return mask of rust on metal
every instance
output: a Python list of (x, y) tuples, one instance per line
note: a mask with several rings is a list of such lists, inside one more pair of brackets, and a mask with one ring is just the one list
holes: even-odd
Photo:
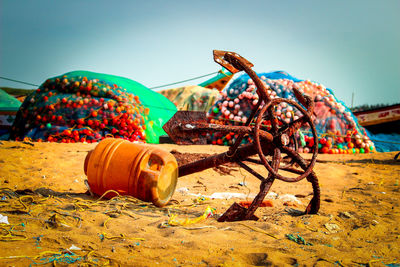
[[(206, 144), (206, 136), (202, 135), (199, 131), (193, 130), (194, 124), (199, 123), (207, 123), (206, 115), (204, 112), (192, 111), (178, 111), (174, 115), (163, 127), (164, 130), (175, 143), (181, 145), (202, 144)], [(185, 127), (186, 128), (193, 131), (185, 131)]]
[[(305, 214), (316, 214), (320, 207), (320, 190), (317, 176), (313, 171), (318, 151), (318, 137), (311, 117), (314, 109), (314, 102), (310, 97), (301, 93), (297, 88), (293, 88), (294, 95), (301, 105), (292, 100), (281, 98), (272, 99), (268, 94), (266, 86), (252, 69), (253, 64), (236, 53), (217, 50), (214, 50), (214, 61), (234, 73), (244, 70), (255, 83), (259, 100), (244, 125), (223, 125), (207, 123), (206, 114), (201, 112), (178, 111), (163, 127), (172, 140), (178, 144), (206, 144), (206, 132), (232, 132), (238, 134), (235, 142), (226, 152), (208, 157), (179, 167), (179, 173), (180, 177), (231, 162), (235, 162), (244, 169), (261, 181), (260, 191), (248, 208), (235, 203), (217, 220), (220, 221), (259, 220), (254, 214), (264, 199), (273, 183), (276, 179), (288, 182), (296, 182), (305, 178), (311, 183), (313, 190), (313, 197), (305, 210)], [(297, 151), (297, 142), (295, 136), (296, 132), (305, 124), (309, 126), (315, 141), (312, 148), (313, 154), (311, 160), (305, 161)], [(277, 121), (279, 116), (275, 116), (275, 107), (282, 102), (294, 107), (303, 115), (289, 123)], [(243, 162), (249, 162), (265, 166), (268, 172), (267, 177), (257, 172)], [(251, 136), (253, 143), (241, 144), (243, 139), (246, 135)], [(279, 170), (295, 174), (297, 177), (289, 177), (279, 174)], [(258, 154), (259, 159), (249, 158)], [(299, 166), (302, 170), (292, 167), (295, 165)], [(263, 127), (266, 123), (269, 127)]]

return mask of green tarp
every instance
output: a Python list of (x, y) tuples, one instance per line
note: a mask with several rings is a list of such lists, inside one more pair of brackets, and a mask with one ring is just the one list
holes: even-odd
[(11, 96), (4, 91), (0, 89), (0, 111), (18, 111), (19, 108), (21, 104), (22, 103), (15, 98)]

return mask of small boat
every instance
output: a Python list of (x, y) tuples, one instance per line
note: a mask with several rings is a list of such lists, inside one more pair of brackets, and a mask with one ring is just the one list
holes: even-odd
[(385, 132), (400, 133), (400, 104), (397, 104), (389, 106), (383, 107), (370, 110), (352, 112), (357, 117), (359, 124), (366, 128), (372, 132)]

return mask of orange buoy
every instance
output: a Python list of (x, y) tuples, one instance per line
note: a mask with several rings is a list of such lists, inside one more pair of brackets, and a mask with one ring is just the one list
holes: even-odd
[(109, 190), (114, 190), (123, 195), (130, 195), (144, 201), (150, 202), (159, 207), (165, 206), (171, 198), (175, 190), (178, 176), (178, 166), (175, 157), (168, 152), (154, 146), (132, 143), (122, 139), (106, 138), (99, 143), (95, 148), (87, 154), (84, 164), (84, 171), (88, 178), (88, 183), (92, 192), (98, 195), (102, 195)]

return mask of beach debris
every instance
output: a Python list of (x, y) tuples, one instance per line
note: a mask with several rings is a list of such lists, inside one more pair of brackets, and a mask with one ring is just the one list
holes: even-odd
[(344, 218), (348, 218), (346, 219), (351, 218), (354, 217), (348, 212), (339, 212), (339, 217)]
[(112, 240), (138, 240), (142, 241), (146, 240), (144, 238), (136, 237), (131, 237), (124, 235), (126, 234), (120, 233), (121, 234), (116, 236), (108, 235), (108, 234), (103, 232), (103, 233), (98, 234), (100, 241), (104, 241), (105, 239)]
[(300, 202), (296, 197), (296, 196), (289, 194), (284, 194), (286, 195), (282, 195), (278, 197), (278, 199), (284, 202), (293, 202), (299, 204), (301, 204), (301, 200)]
[[(61, 228), (65, 229), (71, 228), (71, 226), (67, 224), (63, 218), (58, 214), (54, 214), (49, 217), (49, 218), (46, 222), (46, 226), (52, 228)], [(70, 230), (72, 229), (68, 229)]]
[[(271, 90), (263, 80), (252, 70), (253, 64), (234, 52), (214, 50), (214, 60), (232, 73), (244, 71), (248, 74), (257, 96), (254, 100), (248, 115), (231, 125), (208, 121), (205, 113), (196, 111), (178, 111), (162, 128), (176, 144), (205, 144), (207, 134), (219, 132), (235, 138), (227, 152), (206, 157), (202, 159), (179, 166), (178, 172), (180, 177), (228, 163), (235, 163), (261, 181), (260, 191), (247, 209), (235, 202), (217, 221), (257, 220), (255, 212), (266, 196), (275, 179), (287, 182), (296, 182), (306, 178), (311, 183), (313, 190), (313, 196), (304, 213), (309, 214), (316, 214), (320, 206), (320, 190), (317, 176), (312, 170), (315, 164), (318, 151), (318, 136), (311, 117), (314, 110), (314, 101), (296, 87), (291, 88), (296, 99), (278, 98), (271, 94)], [(310, 129), (308, 148), (313, 154), (310, 160), (304, 160), (297, 150), (297, 142), (295, 137), (302, 125), (307, 125)], [(277, 109), (281, 106), (285, 106), (297, 115), (288, 120), (281, 120)], [(228, 118), (232, 115), (226, 106), (233, 107), (240, 109), (240, 105), (235, 105), (234, 99), (223, 104), (221, 110)], [(269, 176), (261, 175), (249, 166), (246, 162), (265, 166)], [(284, 170), (286, 175), (291, 172), (292, 176), (283, 176), (278, 170)], [(252, 155), (258, 155), (260, 159), (254, 159)]]
[(262, 233), (274, 238), (275, 239), (279, 239), (276, 236), (261, 229), (257, 227), (248, 225), (243, 223), (240, 223), (240, 225), (244, 226), (254, 231)]
[[(8, 225), (4, 224), (5, 225), (0, 226), (0, 241), (8, 241), (6, 242), (13, 241), (23, 241), (29, 239), (24, 235), (20, 234), (16, 234), (14, 228), (16, 226), (12, 225)], [(5, 227), (3, 226), (7, 226), (7, 228)]]
[(101, 242), (104, 241), (105, 237), (104, 234), (98, 234), (99, 237)]
[(331, 233), (337, 233), (340, 229), (340, 228), (337, 224), (331, 223), (327, 223), (323, 225), (325, 226), (325, 228)]
[(82, 249), (78, 247), (73, 244), (72, 244), (70, 248), (68, 249), (71, 250), (82, 250)]
[(191, 227), (182, 227), (183, 229), (190, 230), (199, 230), (209, 228), (217, 229), (222, 231), (231, 230), (233, 229), (231, 227), (227, 227), (219, 228), (215, 226), (211, 225), (203, 225), (205, 226)]
[(268, 193), (265, 198), (270, 199), (277, 199), (279, 195), (276, 193), (272, 191), (268, 192)]
[[(191, 227), (182, 227), (183, 229), (190, 230), (199, 230), (208, 228), (219, 229), (215, 226), (211, 225), (204, 225), (206, 226)], [(182, 242), (183, 244), (183, 241)]]
[(299, 216), (304, 215), (304, 212), (303, 211), (292, 208), (285, 208), (285, 213), (286, 211), (289, 215), (294, 216)]
[(39, 258), (39, 262), (33, 262), (36, 264), (40, 264), (42, 265), (52, 263), (53, 265), (60, 264), (72, 264), (83, 259), (84, 258), (72, 252), (65, 250), (63, 252), (59, 253), (53, 253), (46, 257), (44, 256)]
[(309, 242), (306, 242), (305, 239), (298, 234), (297, 233), (297, 237), (292, 234), (286, 234), (285, 236), (290, 240), (299, 244), (305, 245), (312, 246), (313, 244)]
[(308, 225), (311, 223), (307, 222), (304, 222), (302, 226), (299, 222), (299, 224), (296, 224), (296, 226), (303, 227), (313, 232), (318, 232), (318, 229), (313, 228)]
[(33, 237), (33, 238), (35, 241), (37, 247), (39, 247), (41, 240), (41, 239), (43, 236), (44, 235), (40, 235), (36, 237)]
[(192, 200), (194, 204), (203, 204), (205, 202), (209, 201), (209, 198), (204, 196), (200, 196)]
[(208, 197), (211, 199), (223, 199), (227, 200), (233, 198), (240, 198), (244, 199), (248, 197), (248, 194), (239, 193), (233, 192), (217, 192), (212, 194)]
[(5, 216), (1, 214), (0, 215), (0, 224), (9, 224), (8, 217), (9, 216)]
[(217, 192), (213, 193), (210, 195), (206, 195), (198, 193), (199, 194), (190, 193), (189, 189), (186, 187), (181, 187), (183, 188), (178, 188), (176, 191), (184, 195), (194, 196), (198, 198), (213, 199), (222, 199), (226, 200), (234, 198), (244, 199), (256, 196), (253, 194), (248, 194), (233, 192)]
[(298, 204), (294, 202), (286, 201), (284, 202), (283, 203), (284, 206), (298, 207)]
[[(264, 200), (264, 201), (260, 203), (259, 207), (273, 207), (273, 204), (271, 200)], [(251, 205), (252, 201), (240, 201), (239, 204), (240, 205), (246, 208), (247, 208)]]
[(22, 141), (22, 143), (32, 146), (35, 146), (34, 143), (27, 141)]
[(176, 192), (183, 194), (181, 195), (186, 195), (190, 192), (189, 188), (185, 187), (180, 187), (182, 188), (178, 188), (177, 187)]
[(170, 217), (167, 223), (167, 225), (172, 226), (184, 226), (194, 224), (202, 221), (214, 215), (216, 210), (215, 209), (210, 207), (208, 205), (205, 211), (201, 216), (194, 218), (188, 218), (180, 219), (182, 218), (177, 218), (178, 215), (174, 214), (170, 214)]

